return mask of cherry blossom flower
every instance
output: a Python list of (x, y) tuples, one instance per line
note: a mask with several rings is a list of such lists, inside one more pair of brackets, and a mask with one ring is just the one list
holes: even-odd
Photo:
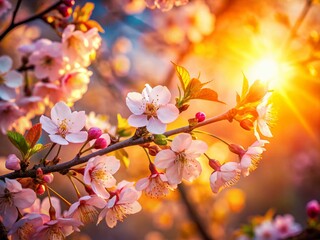
[(62, 91), (61, 87), (58, 85), (54, 83), (51, 83), (37, 82), (34, 87), (33, 91), (33, 95), (36, 96), (43, 98), (43, 102), (47, 105), (51, 106), (56, 103), (64, 99), (64, 91)]
[(257, 140), (256, 142), (251, 145), (248, 149), (241, 154), (239, 155), (241, 159), (240, 161), (240, 165), (242, 172), (244, 176), (248, 176), (250, 172), (256, 169), (258, 164), (262, 157), (262, 153), (267, 149), (263, 148), (264, 144), (269, 143), (269, 141), (265, 140)]
[(259, 225), (254, 228), (255, 239), (264, 240), (275, 240), (279, 239), (276, 228), (270, 220), (262, 222), (260, 225)]
[(7, 158), (6, 160), (5, 167), (10, 170), (20, 170), (21, 168), (20, 163), (20, 159), (14, 154), (10, 154)]
[(179, 6), (184, 5), (188, 3), (188, 0), (145, 0), (146, 5), (147, 7), (152, 9), (157, 8), (163, 11), (169, 11), (174, 6)]
[(26, 117), (30, 119), (31, 119), (37, 115), (40, 115), (44, 113), (45, 111), (45, 106), (41, 97), (37, 96), (27, 96), (29, 97), (24, 97), (17, 99), (16, 103), (19, 107), (21, 111), (23, 111)]
[(79, 199), (79, 200), (71, 205), (66, 215), (68, 217), (79, 220), (80, 221), (85, 224), (86, 223), (93, 222), (95, 218), (98, 214), (98, 212), (95, 208), (104, 208), (106, 204), (105, 200), (97, 196), (84, 196), (80, 198)]
[(141, 210), (141, 205), (136, 201), (141, 197), (141, 192), (137, 191), (134, 187), (132, 182), (122, 181), (117, 185), (116, 191), (112, 193), (110, 199), (104, 208), (99, 215), (97, 225), (104, 217), (107, 225), (111, 228), (115, 227), (118, 221), (123, 221), (124, 217), (129, 214), (135, 214)]
[(221, 165), (215, 161), (217, 166), (217, 167), (210, 177), (210, 184), (211, 188), (214, 193), (218, 193), (221, 188), (227, 187), (232, 185), (239, 180), (241, 171), (239, 163), (235, 162), (228, 162)]
[(318, 201), (316, 200), (312, 200), (307, 203), (306, 210), (308, 217), (314, 219), (318, 217), (320, 213), (320, 205)]
[(47, 222), (43, 225), (37, 228), (36, 227), (36, 232), (34, 235), (34, 239), (44, 240), (48, 240), (65, 239), (66, 236), (68, 236), (75, 231), (80, 231), (78, 227), (82, 225), (83, 224), (79, 221), (72, 218), (56, 218), (58, 219), (51, 220)]
[(273, 136), (270, 130), (270, 126), (274, 120), (273, 117), (273, 105), (268, 102), (271, 95), (271, 93), (267, 93), (260, 104), (256, 107), (256, 110), (258, 115), (256, 120), (254, 123), (254, 132), (257, 139), (260, 139), (260, 135), (259, 135), (258, 130), (258, 128), (262, 135), (267, 137), (271, 137)]
[(5, 134), (12, 126), (15, 121), (23, 115), (21, 114), (23, 114), (15, 103), (11, 102), (6, 102), (0, 101), (0, 117), (1, 115), (0, 122), (0, 128), (2, 133)]
[(9, 9), (13, 8), (12, 7), (11, 3), (7, 0), (0, 0), (0, 19)]
[(0, 216), (2, 217), (4, 226), (8, 227), (10, 228), (17, 219), (18, 215), (18, 211), (17, 208), (21, 208), (21, 209), (29, 207), (33, 204), (36, 198), (36, 195), (34, 191), (30, 189), (23, 189), (21, 185), (17, 180), (12, 180), (5, 177), (5, 182), (0, 181)]
[(302, 229), (300, 225), (294, 222), (294, 218), (289, 214), (287, 214), (283, 216), (277, 216), (274, 220), (274, 225), (278, 232), (278, 235), (280, 239), (285, 239), (289, 237), (293, 236), (299, 233)]
[[(49, 214), (50, 202), (48, 197), (46, 197), (41, 201), (41, 203), (39, 198), (37, 198), (31, 206), (22, 210), (22, 213), (31, 213), (44, 215), (49, 216)], [(61, 208), (60, 201), (57, 197), (51, 196), (51, 203), (55, 210), (56, 216), (57, 218), (61, 217)]]
[(8, 56), (1, 56), (0, 59), (0, 98), (4, 100), (9, 100), (15, 98), (16, 92), (15, 93), (15, 88), (19, 87), (22, 85), (23, 79), (22, 75), (16, 71), (14, 70), (9, 71), (12, 67), (12, 63), (13, 65), (12, 59)]
[(51, 110), (51, 119), (43, 115), (40, 118), (40, 122), (44, 130), (49, 133), (50, 140), (55, 143), (62, 145), (68, 145), (69, 142), (74, 143), (81, 143), (86, 141), (87, 137), (87, 132), (81, 130), (85, 125), (85, 115), (84, 111), (76, 112), (78, 111), (71, 112), (70, 108), (63, 102), (58, 102)]
[(114, 137), (116, 133), (116, 126), (112, 126), (109, 121), (109, 119), (107, 115), (99, 114), (94, 113), (96, 112), (90, 112), (87, 116), (86, 129), (90, 129), (92, 127), (96, 127), (100, 128), (103, 132), (112, 134)]
[(11, 235), (11, 239), (14, 240), (29, 239), (33, 239), (33, 236), (36, 232), (36, 228), (37, 228), (43, 225), (43, 223), (49, 221), (49, 217), (45, 215), (36, 214), (32, 213), (33, 214), (28, 214), (24, 216), (15, 223), (14, 224), (8, 233), (8, 235)]
[(147, 196), (153, 198), (157, 198), (166, 196), (169, 192), (171, 190), (173, 190), (178, 186), (174, 185), (170, 185), (166, 176), (164, 173), (159, 173), (156, 169), (154, 165), (152, 164), (150, 168), (151, 168), (151, 174), (149, 177), (140, 179), (136, 184), (136, 189), (139, 191), (144, 191)]
[(174, 138), (171, 145), (171, 149), (166, 149), (161, 151), (156, 155), (155, 160), (155, 165), (159, 168), (166, 169), (166, 175), (170, 184), (179, 184), (184, 179), (190, 182), (199, 176), (202, 170), (200, 163), (195, 159), (207, 150), (207, 144), (200, 140), (192, 140), (191, 134), (183, 133)]
[(49, 40), (43, 42), (42, 47), (38, 48), (30, 55), (29, 60), (30, 63), (35, 66), (34, 72), (36, 77), (40, 79), (48, 78), (51, 82), (59, 79), (59, 77), (63, 74), (64, 70), (64, 65), (61, 50), (61, 43), (57, 42), (52, 42)]
[(131, 126), (136, 127), (141, 127), (146, 126), (147, 130), (152, 133), (159, 134), (165, 132), (166, 124), (174, 121), (179, 115), (179, 111), (174, 104), (168, 104), (171, 98), (171, 94), (167, 88), (163, 86), (157, 86), (151, 89), (150, 85), (146, 84), (145, 88), (143, 89), (142, 94), (135, 92), (129, 92), (126, 99), (126, 103), (128, 107), (133, 114), (128, 118), (128, 122)]
[(117, 172), (120, 167), (120, 161), (113, 156), (96, 156), (98, 157), (91, 158), (88, 162), (84, 171), (84, 182), (92, 187), (92, 190), (100, 197), (105, 198), (109, 198), (109, 194), (105, 188), (110, 188), (116, 185), (116, 179), (111, 175)]

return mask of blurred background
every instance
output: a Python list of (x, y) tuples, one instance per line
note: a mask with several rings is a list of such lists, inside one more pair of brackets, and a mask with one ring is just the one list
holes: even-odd
[[(184, 184), (185, 194), (200, 217), (203, 225), (215, 239), (231, 239), (233, 232), (248, 220), (250, 216), (262, 215), (272, 208), (279, 214), (291, 213), (300, 224), (306, 225), (305, 203), (313, 199), (320, 199), (320, 60), (320, 6), (319, 1), (293, 0), (192, 0), (184, 6), (174, 7), (169, 11), (147, 9), (143, 0), (111, 0), (107, 1), (93, 1), (95, 6), (92, 16), (106, 31), (102, 34), (103, 42), (96, 59), (89, 69), (93, 72), (87, 92), (75, 104), (74, 109), (108, 115), (111, 124), (116, 124), (116, 113), (128, 118), (130, 113), (125, 104), (125, 96), (130, 91), (140, 92), (146, 82), (153, 86), (160, 84), (168, 86), (173, 96), (177, 96), (178, 80), (171, 61), (186, 68), (194, 78), (199, 76), (202, 82), (211, 81), (208, 85), (219, 93), (219, 97), (225, 104), (194, 100), (189, 108), (170, 129), (186, 125), (188, 118), (192, 118), (197, 111), (204, 111), (208, 117), (217, 115), (233, 107), (236, 103), (236, 91), (241, 92), (243, 73), (252, 82), (257, 79), (268, 81), (274, 90), (277, 120), (272, 129), (273, 134), (257, 170), (248, 177), (242, 179), (235, 185), (215, 195), (210, 191), (209, 180), (210, 170), (203, 159), (203, 175), (193, 184)], [(177, 190), (165, 199), (153, 200), (144, 197), (140, 200), (144, 211), (127, 218), (114, 229), (109, 229), (104, 222), (97, 226), (93, 224), (85, 227), (81, 233), (71, 235), (71, 239), (201, 239), (184, 202)], [(18, 67), (21, 58), (15, 47), (43, 37), (55, 40), (59, 39), (49, 27), (39, 20), (13, 30), (0, 44), (0, 55), (7, 54), (14, 58)], [(248, 147), (255, 140), (253, 134), (242, 129), (237, 122), (222, 122), (202, 128), (228, 141)], [(115, 177), (135, 181), (148, 175), (147, 159), (143, 152), (129, 147), (130, 166), (121, 170)], [(208, 155), (222, 162), (236, 159), (223, 144), (213, 139), (200, 137), (210, 145)], [(39, 1), (34, 2), (24, 1), (17, 17), (22, 19), (55, 1)], [(5, 136), (1, 135), (0, 155), (4, 157), (14, 151)], [(63, 160), (68, 160), (78, 151), (75, 147), (62, 149)], [(75, 198), (65, 186), (55, 188), (71, 199)], [(0, 32), (3, 26), (8, 20), (0, 18)], [(82, 5), (86, 2), (78, 0), (75, 5)], [(57, 175), (61, 182), (66, 181)]]

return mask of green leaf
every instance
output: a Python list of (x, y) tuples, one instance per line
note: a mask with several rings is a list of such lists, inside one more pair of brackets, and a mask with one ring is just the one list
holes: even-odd
[(42, 131), (42, 127), (41, 123), (37, 123), (39, 124), (35, 124), (27, 133), (25, 138), (30, 147), (33, 148), (39, 139), (41, 135)]
[(196, 99), (200, 99), (212, 101), (216, 102), (225, 103), (223, 102), (219, 100), (218, 101), (218, 96), (217, 92), (214, 91), (214, 90), (207, 88), (202, 88), (198, 94), (193, 98)]
[(164, 135), (160, 134), (156, 134), (155, 136), (154, 134), (154, 142), (158, 145), (167, 145), (167, 137)]
[(126, 150), (122, 149), (118, 149), (120, 150), (115, 151), (115, 157), (121, 161), (122, 161), (125, 167), (128, 168), (130, 163), (130, 161), (128, 157), (128, 152), (127, 154)]
[(51, 145), (49, 144), (44, 145), (40, 143), (38, 144), (36, 144), (33, 148), (29, 149), (28, 156), (30, 157), (36, 153), (37, 153), (45, 149), (49, 146)]
[(10, 141), (21, 153), (23, 157), (26, 155), (29, 149), (28, 143), (27, 142), (23, 135), (17, 132), (12, 131), (8, 131), (7, 134), (8, 137)]
[(184, 92), (185, 92), (188, 85), (189, 85), (190, 79), (190, 75), (188, 71), (183, 67), (176, 64), (172, 62), (174, 65), (177, 73), (180, 80), (181, 85)]

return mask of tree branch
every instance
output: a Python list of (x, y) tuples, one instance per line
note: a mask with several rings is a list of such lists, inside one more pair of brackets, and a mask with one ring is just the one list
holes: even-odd
[[(41, 167), (44, 174), (54, 172), (58, 172), (67, 170), (72, 167), (87, 162), (90, 158), (106, 154), (129, 146), (140, 145), (145, 143), (152, 142), (154, 138), (152, 134), (149, 136), (145, 136), (137, 138), (136, 137), (132, 137), (121, 142), (116, 143), (106, 148), (92, 153), (82, 157), (77, 156), (71, 160), (63, 163), (52, 166)], [(223, 120), (230, 120), (230, 114), (233, 110), (227, 112), (217, 116), (211, 118), (194, 126), (186, 126), (169, 131), (166, 132), (162, 135), (169, 136), (174, 135), (180, 133), (186, 132), (190, 132), (194, 129), (216, 122)], [(31, 169), (24, 172), (17, 171), (0, 176), (0, 180), (4, 180), (6, 178), (14, 179), (17, 178), (25, 178), (29, 177), (33, 178), (36, 177), (36, 169)]]

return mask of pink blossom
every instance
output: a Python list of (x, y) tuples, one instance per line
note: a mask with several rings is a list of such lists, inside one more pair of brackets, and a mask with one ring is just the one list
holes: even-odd
[(44, 103), (47, 105), (51, 106), (59, 101), (64, 99), (64, 93), (59, 85), (53, 83), (37, 82), (34, 87), (33, 91), (33, 95), (36, 96), (43, 98)]
[(68, 236), (75, 231), (80, 231), (78, 227), (82, 225), (83, 224), (79, 221), (72, 218), (56, 218), (58, 219), (51, 220), (47, 222), (43, 225), (37, 228), (36, 227), (36, 232), (34, 235), (34, 239), (44, 240), (48, 240), (65, 239), (66, 236)]
[(230, 186), (237, 182), (239, 180), (241, 171), (240, 168), (239, 163), (233, 162), (227, 162), (220, 166), (211, 174), (210, 179), (210, 184), (211, 188), (214, 193), (218, 193), (220, 189)]
[(320, 205), (318, 201), (316, 200), (312, 200), (307, 203), (306, 209), (308, 217), (314, 219), (318, 217), (320, 213)]
[(146, 126), (148, 131), (152, 133), (159, 134), (165, 132), (166, 128), (166, 124), (174, 121), (179, 115), (179, 111), (174, 104), (168, 104), (171, 99), (171, 94), (168, 89), (164, 86), (157, 86), (151, 89), (150, 85), (146, 84), (145, 88), (143, 89), (142, 94), (135, 92), (128, 93), (126, 100), (126, 103), (131, 112), (133, 113), (128, 119), (129, 124), (134, 127), (141, 127)]
[(291, 214), (287, 214), (283, 216), (277, 216), (274, 220), (274, 225), (278, 232), (278, 234), (279, 238), (284, 239), (295, 235), (299, 233), (302, 229), (300, 225), (294, 222), (294, 219)]
[(17, 208), (21, 208), (21, 209), (29, 207), (33, 204), (36, 198), (36, 195), (34, 191), (30, 189), (23, 189), (21, 185), (17, 180), (12, 180), (5, 177), (5, 182), (0, 181), (0, 216), (2, 217), (4, 226), (10, 228), (17, 219), (18, 215), (18, 211)]
[(16, 102), (19, 107), (21, 111), (23, 111), (26, 117), (30, 119), (36, 116), (36, 115), (40, 115), (44, 113), (45, 111), (45, 106), (41, 97), (37, 96), (28, 96), (30, 97), (25, 97), (19, 98)]
[(277, 231), (275, 227), (271, 221), (264, 221), (259, 225), (254, 228), (255, 239), (264, 240), (278, 240), (279, 238)]
[(0, 101), (0, 116), (1, 116), (0, 120), (0, 124), (1, 132), (4, 134), (10, 129), (15, 121), (23, 115), (21, 114), (23, 114), (15, 103), (11, 102), (6, 102)]
[(84, 196), (80, 198), (79, 199), (79, 200), (71, 205), (67, 213), (66, 214), (67, 217), (70, 217), (78, 220), (85, 224), (86, 223), (93, 222), (95, 217), (98, 215), (98, 210), (97, 212), (96, 208), (104, 208), (106, 204), (105, 200), (97, 196)]
[(89, 143), (89, 145), (95, 147), (91, 150), (94, 152), (100, 149), (106, 148), (106, 147), (110, 145), (111, 141), (109, 134), (105, 133), (103, 134), (98, 138), (94, 140), (91, 140)]
[(57, 143), (61, 145), (68, 145), (69, 142), (74, 143), (81, 143), (86, 141), (87, 137), (87, 132), (81, 130), (85, 125), (85, 115), (84, 111), (76, 112), (78, 111), (71, 112), (70, 108), (63, 102), (58, 102), (51, 110), (51, 119), (43, 115), (40, 118), (40, 122), (44, 130), (49, 133), (49, 138), (50, 136), (51, 141)]
[(207, 150), (207, 144), (200, 140), (192, 140), (191, 134), (183, 133), (174, 138), (171, 145), (171, 149), (163, 150), (156, 154), (155, 161), (155, 165), (159, 168), (166, 169), (166, 175), (170, 184), (179, 184), (184, 179), (190, 182), (199, 176), (202, 170), (200, 163), (195, 159)]
[(169, 192), (171, 190), (173, 190), (178, 186), (174, 185), (170, 185), (166, 176), (164, 173), (159, 173), (153, 166), (153, 171), (149, 177), (140, 179), (136, 184), (136, 189), (139, 191), (144, 191), (147, 196), (153, 198), (157, 198), (166, 196)]
[(4, 100), (9, 100), (15, 98), (16, 92), (15, 93), (15, 88), (19, 87), (22, 85), (23, 79), (22, 75), (18, 72), (14, 70), (9, 71), (11, 70), (13, 64), (12, 59), (8, 56), (1, 56), (0, 59), (0, 98)]
[(12, 240), (33, 239), (33, 236), (36, 232), (36, 228), (42, 226), (44, 222), (49, 220), (48, 216), (32, 213), (34, 214), (28, 214), (24, 216), (15, 223), (14, 224), (8, 233), (8, 235), (11, 235)]
[(93, 113), (95, 112), (90, 112), (87, 116), (86, 128), (88, 129), (92, 127), (99, 127), (103, 132), (113, 134), (111, 135), (116, 135), (116, 127), (111, 125), (109, 121), (109, 119), (107, 115), (99, 114)]
[[(23, 213), (34, 213), (48, 216), (50, 215), (49, 212), (50, 205), (49, 198), (47, 197), (45, 197), (40, 204), (40, 198), (37, 198), (31, 206), (22, 210)], [(57, 198), (53, 196), (51, 196), (51, 201), (52, 205), (54, 208), (56, 213), (56, 217), (61, 217), (61, 209), (60, 200)]]
[(116, 191), (112, 193), (110, 199), (104, 208), (99, 215), (98, 220), (98, 224), (104, 217), (107, 225), (111, 228), (115, 227), (118, 221), (123, 221), (124, 217), (129, 214), (135, 214), (141, 210), (141, 205), (136, 201), (141, 197), (141, 192), (137, 191), (134, 187), (132, 183), (125, 181), (121, 181), (117, 186)]
[(273, 136), (270, 130), (270, 125), (272, 124), (273, 118), (272, 114), (273, 112), (272, 108), (274, 107), (268, 102), (271, 95), (271, 93), (268, 93), (263, 99), (261, 103), (256, 107), (256, 109), (258, 116), (255, 122), (254, 123), (254, 132), (257, 139), (260, 139), (260, 134), (259, 136), (258, 130), (258, 128), (262, 135), (267, 137), (271, 137)]
[(11, 3), (7, 0), (0, 0), (0, 19), (9, 9), (13, 8), (12, 7)]
[(261, 160), (262, 154), (265, 150), (263, 147), (265, 143), (269, 143), (269, 141), (265, 140), (257, 140), (256, 142), (251, 145), (248, 149), (241, 154), (239, 155), (241, 159), (240, 162), (241, 169), (244, 176), (248, 176), (250, 172), (256, 169), (259, 162)]
[(10, 154), (7, 158), (6, 160), (5, 167), (10, 170), (20, 170), (21, 168), (20, 163), (20, 159), (14, 154)]
[(105, 198), (109, 198), (109, 194), (106, 189), (112, 187), (116, 185), (116, 179), (112, 175), (117, 172), (120, 167), (120, 161), (113, 156), (96, 156), (98, 157), (91, 158), (88, 162), (85, 169), (84, 174), (84, 182), (89, 185), (91, 185), (93, 191), (100, 197)]
[(64, 65), (62, 57), (61, 48), (61, 43), (56, 42), (52, 42), (49, 40), (44, 42), (41, 47), (36, 49), (32, 53), (29, 58), (29, 62), (35, 67), (34, 69), (35, 75), (38, 79), (42, 79), (47, 78), (51, 81), (58, 80), (61, 75), (63, 74), (64, 70)]

